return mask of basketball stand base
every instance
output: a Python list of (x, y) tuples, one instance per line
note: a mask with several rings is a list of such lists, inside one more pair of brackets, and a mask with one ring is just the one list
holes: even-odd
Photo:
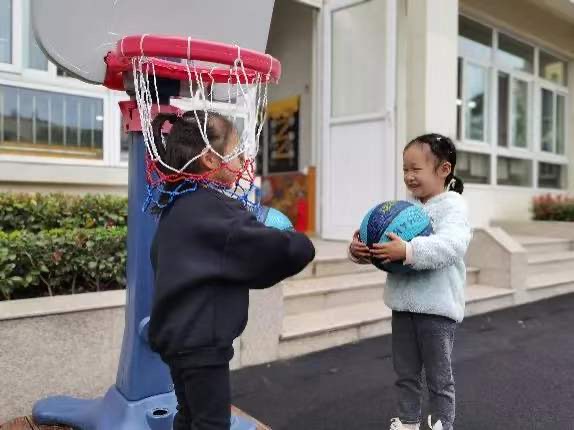
[[(174, 393), (166, 393), (146, 398), (139, 401), (129, 401), (118, 391), (116, 387), (112, 386), (103, 398), (90, 400), (61, 396), (50, 397), (39, 401), (33, 407), (33, 417), (36, 423), (47, 425), (65, 425), (82, 430), (171, 430), (177, 403)], [(232, 415), (231, 422), (231, 430), (256, 430), (257, 424), (243, 417)]]

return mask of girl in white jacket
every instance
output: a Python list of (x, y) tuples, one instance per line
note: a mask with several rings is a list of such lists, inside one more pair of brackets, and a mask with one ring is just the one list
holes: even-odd
[(404, 274), (388, 274), (384, 297), (386, 305), (393, 309), (392, 322), (393, 363), (397, 378), (396, 385), (399, 399), (398, 416), (391, 422), (391, 430), (418, 430), (422, 419), (422, 370), (424, 366), (429, 395), (430, 414), (427, 425), (434, 430), (452, 430), (455, 416), (455, 387), (451, 363), (451, 357), (456, 326), (462, 321), (464, 314), (464, 290), (466, 275), (464, 257), (471, 238), (471, 230), (468, 220), (466, 204), (462, 197), (463, 183), (454, 173), (456, 162), (456, 150), (452, 141), (447, 137), (437, 134), (426, 134), (415, 139), (406, 146), (403, 155), (404, 181), (413, 198), (413, 202), (422, 205), (431, 218), (434, 234), (427, 237), (418, 237), (407, 243), (395, 235), (389, 233), (390, 243), (376, 244), (369, 250), (355, 232), (350, 249), (351, 259), (358, 263), (369, 263), (373, 258), (385, 261), (402, 261), (414, 268), (415, 272)]

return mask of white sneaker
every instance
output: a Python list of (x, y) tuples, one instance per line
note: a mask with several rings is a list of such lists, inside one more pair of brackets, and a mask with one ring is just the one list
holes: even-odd
[(429, 429), (434, 430), (443, 430), (443, 426), (441, 421), (440, 420), (436, 422), (434, 426), (432, 426), (431, 416), (429, 414), (428, 419), (428, 423)]
[(392, 418), (391, 423), (390, 430), (419, 430), (421, 425), (417, 424), (404, 424), (401, 422), (399, 418)]

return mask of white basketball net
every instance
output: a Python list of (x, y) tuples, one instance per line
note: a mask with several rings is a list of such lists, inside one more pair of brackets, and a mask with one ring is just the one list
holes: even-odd
[[(144, 141), (151, 160), (158, 163), (173, 174), (182, 174), (195, 161), (210, 150), (219, 157), (224, 164), (242, 155), (248, 160), (254, 160), (258, 152), (260, 135), (264, 125), (267, 102), (267, 89), (270, 70), (267, 75), (255, 72), (248, 74), (241, 59), (241, 52), (238, 46), (237, 58), (232, 66), (217, 66), (218, 73), (226, 67), (229, 75), (228, 83), (217, 83), (211, 74), (217, 68), (212, 65), (207, 80), (200, 70), (205, 69), (207, 64), (185, 59), (190, 91), (189, 102), (198, 122), (206, 148), (182, 167), (169, 166), (161, 157), (157, 146), (165, 142), (156, 142), (152, 128), (152, 109), (156, 99), (157, 110), (161, 112), (154, 64), (149, 57), (141, 56), (132, 59), (135, 92), (141, 123)], [(238, 132), (240, 143), (231, 154), (222, 154), (215, 150), (210, 143), (207, 134), (209, 113), (217, 112), (230, 120)], [(205, 112), (204, 123), (200, 123), (199, 111)], [(152, 94), (151, 87), (155, 88), (155, 94)]]

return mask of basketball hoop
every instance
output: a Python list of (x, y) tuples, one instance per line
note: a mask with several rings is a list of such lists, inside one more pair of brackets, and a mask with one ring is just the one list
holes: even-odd
[[(259, 149), (259, 141), (265, 118), (268, 84), (278, 82), (281, 72), (280, 62), (269, 55), (227, 44), (180, 37), (147, 35), (125, 37), (119, 40), (115, 51), (106, 56), (107, 71), (104, 83), (108, 88), (127, 91), (135, 98), (142, 132), (147, 152), (147, 172), (148, 196), (146, 207), (151, 205), (162, 208), (170, 204), (177, 195), (194, 190), (199, 182), (219, 190), (241, 201), (247, 208), (252, 209), (258, 205), (254, 184), (255, 176), (255, 159)], [(168, 95), (187, 99), (199, 126), (206, 149), (182, 166), (170, 166), (162, 157), (152, 127), (152, 122), (155, 115), (168, 107), (162, 105), (161, 82), (179, 82), (179, 88), (174, 92), (173, 87)], [(189, 167), (209, 150), (220, 158), (222, 168), (230, 169), (227, 165), (233, 160), (242, 156), (245, 160), (242, 168), (233, 172), (237, 179), (234, 187), (219, 183), (212, 178), (215, 172), (211, 171), (204, 174), (190, 173)], [(225, 116), (232, 124), (239, 136), (239, 145), (229, 154), (219, 153), (211, 144), (205, 132), (210, 116), (215, 113)]]

